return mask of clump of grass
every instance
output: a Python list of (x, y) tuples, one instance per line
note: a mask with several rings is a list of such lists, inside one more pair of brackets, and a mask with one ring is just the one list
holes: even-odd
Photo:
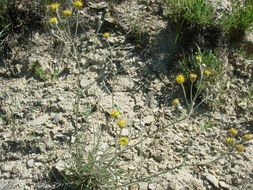
[(3, 42), (1, 39), (2, 39), (6, 36), (6, 32), (7, 34), (9, 29), (10, 24), (10, 20), (8, 14), (7, 15), (8, 1), (6, 0), (0, 0), (0, 49), (1, 51)]
[(246, 31), (250, 29), (253, 25), (253, 2), (250, 0), (246, 0), (245, 4), (243, 5), (241, 1), (237, 0), (233, 0), (231, 5), (231, 9), (224, 12), (221, 18), (221, 23), (224, 28), (225, 31), (229, 36), (231, 40), (236, 41), (241, 40), (244, 36)]
[(7, 24), (8, 26), (9, 21), (7, 13), (8, 4), (8, 0), (0, 0), (0, 29), (6, 28), (5, 27)]
[(51, 73), (48, 72), (44, 70), (43, 69), (39, 64), (35, 64), (33, 68), (34, 74), (40, 78), (40, 79), (45, 81), (48, 80), (54, 79), (58, 76), (59, 72), (56, 70), (55, 70)]
[(231, 9), (223, 9), (218, 15), (208, 1), (204, 0), (163, 0), (164, 10), (164, 15), (169, 18), (170, 22), (172, 23), (173, 27), (176, 32), (176, 37), (174, 41), (174, 48), (177, 49), (181, 45), (185, 49), (189, 49), (193, 47), (196, 43), (203, 47), (214, 49), (218, 47), (223, 47), (224, 42), (228, 40), (231, 42), (241, 42), (246, 32), (252, 28), (253, 24), (253, 2), (249, 0), (246, 0), (244, 5), (240, 0), (233, 0), (231, 4)]
[(174, 49), (182, 48), (184, 50), (193, 48), (197, 44), (203, 47), (207, 47), (212, 49), (217, 47), (220, 45), (220, 41), (222, 41), (221, 36), (223, 36), (223, 32), (219, 23), (219, 21), (215, 13), (214, 9), (208, 1), (204, 0), (163, 0), (164, 10), (164, 14), (169, 20), (172, 25), (171, 25), (176, 34), (176, 38), (174, 40)]
[(166, 15), (173, 21), (180, 24), (183, 22), (187, 22), (193, 24), (213, 24), (215, 20), (214, 19), (215, 17), (213, 9), (209, 3), (207, 1), (203, 0), (163, 0), (163, 2), (166, 8), (165, 7), (164, 14)]

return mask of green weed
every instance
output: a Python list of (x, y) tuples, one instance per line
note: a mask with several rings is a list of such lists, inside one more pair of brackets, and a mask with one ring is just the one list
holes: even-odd
[(207, 1), (203, 0), (164, 0), (162, 1), (165, 6), (164, 14), (168, 16), (171, 20), (177, 23), (187, 22), (193, 24), (214, 24), (215, 20), (215, 17), (213, 9)]
[(231, 10), (226, 11), (221, 18), (221, 23), (225, 30), (232, 40), (240, 39), (244, 36), (245, 32), (246, 31), (250, 29), (253, 25), (253, 2), (249, 0), (246, 1), (244, 6), (240, 3), (242, 2), (238, 0), (232, 0)]
[(191, 73), (195, 73), (199, 75), (201, 74), (201, 68), (202, 69), (206, 71), (210, 71), (212, 75), (215, 74), (215, 75), (219, 75), (221, 71), (222, 66), (221, 62), (218, 57), (212, 51), (202, 50), (199, 48), (198, 47), (198, 51), (187, 56), (183, 54), (183, 58), (179, 61), (179, 65), (178, 69), (182, 72), (187, 76)]
[(51, 73), (49, 73), (43, 70), (41, 66), (37, 64), (35, 64), (33, 68), (34, 72), (34, 74), (40, 78), (40, 79), (44, 80), (48, 80), (53, 79), (57, 77), (59, 73), (57, 70), (55, 70)]
[(8, 0), (0, 0), (0, 51), (2, 49), (3, 41), (1, 39), (3, 39), (5, 37), (9, 30), (10, 25), (12, 24), (10, 24), (11, 20), (10, 22), (9, 17), (7, 14), (8, 2), (9, 4)]

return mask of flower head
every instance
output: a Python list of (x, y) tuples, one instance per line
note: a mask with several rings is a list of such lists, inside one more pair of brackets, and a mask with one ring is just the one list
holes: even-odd
[(176, 99), (172, 100), (172, 104), (175, 105), (177, 105), (179, 103), (179, 99), (178, 98), (174, 98)]
[(194, 58), (197, 60), (202, 61), (202, 56), (199, 56), (199, 55)]
[(72, 12), (71, 10), (64, 10), (62, 13), (64, 14), (62, 15), (69, 16), (73, 13)]
[(180, 74), (178, 75), (177, 75), (175, 79), (177, 83), (181, 84), (185, 82), (186, 81), (184, 75)]
[(122, 119), (120, 121), (119, 119), (117, 123), (120, 128), (122, 128), (126, 126), (126, 121)]
[(104, 33), (103, 36), (104, 37), (106, 38), (110, 36), (110, 34), (108, 33)]
[(111, 116), (116, 118), (117, 117), (120, 115), (120, 112), (116, 110), (113, 110), (110, 115), (111, 115)]
[(83, 5), (84, 4), (80, 1), (74, 1), (73, 4), (73, 6), (78, 7), (82, 7)]
[(58, 3), (52, 3), (49, 5), (50, 9), (54, 10), (59, 8), (60, 4)]
[(48, 22), (52, 24), (58, 23), (57, 22), (57, 18), (55, 17), (53, 17), (49, 19)]
[(209, 75), (213, 74), (212, 73), (210, 70), (204, 70), (204, 74)]
[(110, 16), (112, 14), (110, 12), (106, 12), (105, 15), (106, 16)]
[(230, 128), (228, 131), (230, 134), (235, 135), (239, 132), (234, 128)]
[(189, 77), (192, 83), (193, 82), (196, 80), (197, 76), (196, 74), (191, 73), (189, 76)]
[(246, 134), (243, 136), (245, 140), (249, 140), (253, 137), (249, 134)]
[(122, 146), (126, 145), (127, 143), (128, 145), (128, 140), (129, 142), (128, 138), (124, 137), (121, 137), (119, 141), (119, 144)]
[(242, 152), (246, 149), (245, 148), (242, 144), (238, 144), (237, 146), (236, 144), (236, 149), (238, 152)]
[(229, 143), (234, 143), (235, 141), (235, 139), (233, 138), (226, 138), (226, 142)]

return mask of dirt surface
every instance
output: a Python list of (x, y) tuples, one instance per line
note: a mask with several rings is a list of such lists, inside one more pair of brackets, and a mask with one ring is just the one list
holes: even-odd
[[(0, 161), (0, 189), (24, 190), (41, 189), (54, 189), (55, 185), (51, 184), (47, 179), (48, 171), (67, 158), (70, 151), (67, 141), (75, 142), (76, 137), (81, 136), (86, 140), (85, 149), (87, 153), (91, 148), (93, 135), (103, 126), (107, 126), (101, 147), (114, 146), (112, 142), (115, 137), (115, 127), (111, 122), (108, 126), (109, 114), (116, 106), (127, 123), (127, 127), (123, 129), (122, 134), (130, 139), (130, 145), (138, 141), (140, 137), (145, 136), (181, 117), (179, 113), (170, 102), (176, 97), (182, 97), (179, 87), (174, 80), (176, 73), (171, 59), (172, 43), (175, 36), (166, 19), (163, 18), (159, 4), (154, 1), (140, 2), (133, 0), (113, 5), (91, 3), (80, 11), (81, 24), (78, 36), (80, 40), (79, 55), (81, 66), (80, 84), (81, 89), (80, 104), (80, 113), (77, 129), (73, 111), (76, 98), (78, 70), (75, 63), (65, 54), (62, 46), (54, 42), (53, 36), (46, 30), (31, 28), (30, 35), (23, 37), (9, 45), (8, 57), (1, 61), (0, 77), (0, 112), (1, 116), (0, 125), (1, 152)], [(223, 74), (215, 89), (209, 89), (220, 93), (219, 99), (213, 104), (202, 106), (188, 119), (169, 127), (164, 131), (151, 138), (147, 139), (142, 145), (142, 156), (139, 145), (121, 157), (122, 167), (130, 172), (142, 169), (143, 174), (151, 175), (164, 169), (176, 166), (185, 161), (189, 163), (205, 163), (218, 157), (220, 151), (226, 148), (224, 140), (227, 135), (227, 130), (232, 127), (236, 128), (241, 136), (246, 133), (253, 133), (253, 123), (252, 102), (248, 102), (249, 90), (252, 86), (253, 60), (232, 56), (229, 48), (224, 50), (222, 59), (224, 66)], [(252, 189), (253, 179), (253, 152), (252, 139), (247, 144), (245, 152), (228, 156), (210, 165), (190, 166), (180, 168), (136, 185), (129, 186), (123, 189), (158, 190), (190, 190), (219, 189), (244, 190)], [(58, 76), (49, 80), (43, 80), (34, 73), (34, 68), (36, 64), (49, 73), (58, 70)], [(104, 8), (108, 8), (112, 13), (109, 20), (104, 23), (97, 36), (96, 32), (99, 16)], [(143, 41), (139, 42), (133, 32), (141, 21)], [(103, 32), (110, 32), (109, 45), (102, 36)]]

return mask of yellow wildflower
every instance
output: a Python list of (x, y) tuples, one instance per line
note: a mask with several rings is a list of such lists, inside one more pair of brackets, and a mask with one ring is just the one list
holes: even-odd
[(126, 126), (126, 121), (121, 119), (120, 121), (119, 119), (117, 123), (120, 128), (122, 128)]
[(184, 75), (181, 74), (177, 75), (177, 77), (175, 79), (177, 83), (181, 84), (185, 82), (185, 78)]
[(172, 102), (173, 105), (177, 105), (179, 103), (179, 99), (177, 98), (175, 98)]
[(230, 134), (235, 135), (239, 132), (234, 128), (231, 128), (228, 130)]
[(49, 19), (48, 22), (52, 24), (58, 23), (57, 22), (57, 18), (55, 17), (53, 17)]
[(209, 75), (213, 74), (212, 73), (210, 70), (204, 70), (204, 74)]
[(249, 140), (253, 137), (249, 134), (245, 134), (244, 137), (245, 140)]
[(50, 3), (50, 7), (49, 5), (50, 9), (53, 9), (54, 10), (59, 8), (60, 4), (58, 3), (52, 3), (51, 5)]
[(106, 16), (110, 16), (112, 14), (110, 12), (106, 12), (105, 15)]
[(120, 145), (124, 146), (124, 145), (128, 144), (128, 140), (129, 142), (128, 138), (124, 137), (121, 137), (119, 141)]
[(238, 144), (237, 146), (236, 144), (236, 149), (238, 152), (242, 152), (246, 149), (245, 148), (242, 144)]
[(73, 4), (73, 6), (78, 7), (82, 7), (83, 5), (84, 4), (80, 1), (74, 1)]
[(197, 76), (196, 74), (191, 73), (189, 76), (189, 77), (192, 83), (193, 82), (196, 80)]
[(226, 138), (226, 142), (229, 143), (234, 143), (235, 141), (235, 139), (233, 138)]
[(69, 16), (73, 13), (72, 12), (71, 10), (64, 10), (62, 13), (64, 14), (62, 15)]
[(202, 61), (202, 56), (196, 56), (195, 59), (201, 61)]
[(104, 33), (103, 36), (104, 37), (106, 38), (110, 36), (110, 34), (108, 33)]
[(114, 110), (111, 112), (111, 116), (116, 118), (117, 117), (120, 115), (120, 112), (116, 110)]

